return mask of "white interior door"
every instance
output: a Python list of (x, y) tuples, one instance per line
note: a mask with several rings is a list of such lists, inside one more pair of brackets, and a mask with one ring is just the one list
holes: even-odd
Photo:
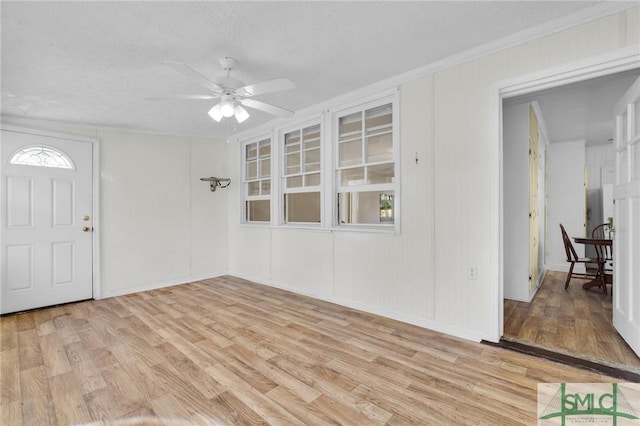
[(614, 252), (613, 323), (615, 328), (635, 352), (640, 357), (640, 79), (638, 79), (617, 104), (614, 112), (616, 117), (615, 143), (616, 151), (616, 180), (614, 188), (614, 225), (615, 229)]
[(89, 142), (70, 140), (3, 129), (1, 134), (0, 161), (2, 184), (0, 188), (0, 207), (2, 214), (2, 224), (0, 230), (1, 281), (0, 312), (7, 313), (91, 298), (93, 294), (93, 264), (92, 191), (93, 144)]

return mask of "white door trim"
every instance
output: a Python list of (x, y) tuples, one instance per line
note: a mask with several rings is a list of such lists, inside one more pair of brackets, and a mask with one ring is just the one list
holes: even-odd
[(493, 116), (492, 124), (496, 142), (492, 145), (493, 169), (491, 196), (492, 213), (491, 236), (491, 259), (494, 259), (491, 274), (494, 278), (491, 291), (494, 296), (492, 306), (493, 315), (489, 334), (493, 342), (498, 342), (502, 336), (504, 327), (503, 302), (504, 281), (503, 270), (504, 265), (503, 252), (503, 166), (502, 103), (503, 99), (526, 94), (550, 88), (612, 74), (640, 67), (640, 57), (638, 53), (638, 46), (634, 45), (536, 72), (519, 76), (494, 83), (492, 88), (493, 98), (491, 108)]
[[(102, 299), (100, 275), (100, 237), (101, 233), (100, 214), (100, 143), (98, 138), (87, 137), (45, 130), (34, 129), (30, 128), (6, 124), (0, 124), (0, 130), (28, 134), (75, 141), (87, 142), (93, 144), (93, 169), (92, 182), (93, 198), (92, 203), (93, 211), (92, 215), (93, 233), (93, 256), (92, 267), (93, 299)], [(1, 228), (0, 229), (0, 240), (2, 239)]]

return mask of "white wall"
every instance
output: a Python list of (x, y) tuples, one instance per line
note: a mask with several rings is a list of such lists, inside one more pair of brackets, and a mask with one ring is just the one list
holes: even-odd
[(84, 127), (61, 123), (3, 118), (3, 123), (93, 137), (100, 140), (100, 225), (101, 295), (105, 297), (181, 283), (223, 274), (227, 272), (227, 217), (228, 191), (220, 189), (214, 193), (210, 192), (208, 183), (200, 182), (200, 178), (214, 175), (222, 177), (227, 172), (226, 159), (227, 142), (185, 136), (161, 135)]
[[(569, 265), (566, 259), (566, 255), (559, 225), (562, 224), (571, 238), (585, 235), (586, 215), (586, 197), (585, 178), (586, 156), (585, 140), (578, 141), (551, 143), (547, 151), (547, 218), (548, 224), (546, 265), (547, 269), (555, 271), (568, 271)], [(583, 257), (585, 253), (584, 245), (572, 243), (579, 256)], [(584, 272), (584, 265), (576, 265), (576, 272)]]
[[(450, 333), (475, 339), (495, 339), (496, 319), (499, 315), (498, 290), (500, 261), (495, 217), (498, 204), (495, 171), (500, 167), (499, 156), (495, 154), (496, 98), (495, 85), (501, 81), (603, 53), (640, 42), (638, 7), (441, 70), (401, 86), (401, 128), (402, 178), (401, 235), (396, 236), (347, 232), (328, 232), (259, 228), (239, 225), (240, 193), (234, 192), (229, 212), (230, 232), (229, 269), (232, 274), (398, 318)], [(229, 162), (235, 166), (233, 174), (239, 178), (240, 151), (234, 146), (229, 152)], [(477, 267), (478, 277), (475, 281), (467, 278), (468, 267)], [(317, 244), (311, 255), (306, 250), (310, 244)], [(414, 158), (417, 151), (421, 160), (416, 166)]]

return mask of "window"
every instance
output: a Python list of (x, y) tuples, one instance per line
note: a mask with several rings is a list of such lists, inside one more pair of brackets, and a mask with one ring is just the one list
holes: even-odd
[(321, 140), (320, 123), (310, 126), (285, 133), (283, 139), (282, 162), (282, 206), (284, 217), (284, 223), (321, 223)]
[(270, 222), (271, 216), (271, 140), (268, 138), (262, 140), (246, 144), (244, 147), (244, 178), (243, 182), (244, 200), (244, 214), (245, 222)]
[(382, 105), (337, 116), (337, 163), (336, 168), (337, 212), (338, 224), (393, 225), (395, 221), (394, 217), (396, 162), (394, 150), (393, 102)]
[(52, 148), (44, 146), (30, 146), (22, 149), (14, 154), (9, 161), (9, 164), (57, 168), (70, 169), (76, 170), (71, 159), (64, 154)]
[(375, 232), (399, 232), (400, 178), (398, 119), (398, 92), (396, 87), (346, 108), (313, 116), (264, 132), (262, 137), (245, 140), (242, 144), (242, 204), (242, 222), (252, 224)]

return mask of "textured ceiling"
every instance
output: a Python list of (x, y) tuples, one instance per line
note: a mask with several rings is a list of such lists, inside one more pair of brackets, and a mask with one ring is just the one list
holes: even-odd
[(296, 111), (447, 57), (540, 25), (548, 26), (556, 19), (604, 5), (600, 2), (587, 1), (517, 2), (397, 2), (12, 2), (2, 1), (1, 6), (1, 79), (3, 115), (137, 130), (222, 137), (260, 125), (274, 117), (251, 109), (251, 117), (240, 126), (231, 118), (216, 124), (206, 113), (217, 101), (207, 100), (168, 102), (151, 102), (143, 99), (148, 96), (207, 93), (200, 80), (188, 78), (162, 63), (169, 60), (184, 62), (211, 78), (224, 76), (217, 60), (227, 55), (240, 61), (232, 75), (248, 84), (284, 76), (297, 84), (294, 90), (257, 96), (256, 99)]

